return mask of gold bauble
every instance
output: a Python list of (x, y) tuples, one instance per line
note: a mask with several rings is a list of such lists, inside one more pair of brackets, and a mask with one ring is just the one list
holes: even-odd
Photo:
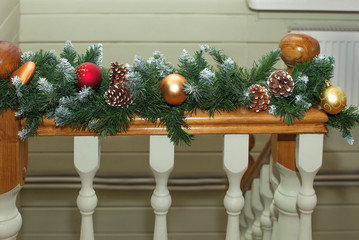
[(331, 85), (329, 81), (327, 81), (327, 87), (324, 88), (320, 95), (320, 105), (324, 111), (330, 114), (337, 114), (341, 112), (346, 106), (347, 100), (346, 94), (345, 93), (340, 87)]
[(25, 63), (12, 74), (10, 80), (11, 81), (13, 77), (17, 76), (19, 77), (21, 82), (22, 82), (22, 86), (28, 84), (31, 80), (35, 72), (35, 69), (36, 67), (34, 62), (33, 62), (30, 61)]
[(166, 102), (167, 103), (171, 105), (178, 105), (182, 103), (186, 100), (186, 94), (183, 90), (183, 86), (186, 81), (187, 83), (187, 80), (182, 76), (178, 74), (170, 74), (162, 80), (160, 86), (160, 90)]

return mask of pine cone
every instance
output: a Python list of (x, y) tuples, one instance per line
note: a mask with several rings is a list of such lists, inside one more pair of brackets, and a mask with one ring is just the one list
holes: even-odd
[(269, 92), (266, 88), (261, 86), (257, 84), (256, 84), (249, 87), (254, 97), (250, 105), (250, 109), (253, 111), (258, 112), (265, 111), (270, 103), (270, 97), (271, 99)]
[(118, 64), (118, 62), (114, 62), (116, 63), (111, 63), (111, 65), (109, 75), (110, 84), (112, 85), (122, 81), (126, 81), (126, 74), (130, 72), (129, 71), (123, 64)]
[(268, 87), (270, 92), (277, 97), (286, 97), (290, 96), (294, 88), (294, 82), (291, 76), (288, 72), (284, 71), (276, 71), (278, 72), (273, 72), (270, 76), (267, 81)]
[(106, 102), (111, 106), (117, 107), (126, 108), (131, 104), (132, 104), (132, 99), (128, 91), (127, 87), (126, 82), (122, 81), (117, 83), (113, 85), (105, 92), (104, 97)]

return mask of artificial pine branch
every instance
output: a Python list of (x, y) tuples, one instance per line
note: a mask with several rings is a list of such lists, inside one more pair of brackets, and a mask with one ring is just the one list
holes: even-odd
[[(89, 128), (102, 136), (111, 135), (127, 130), (134, 116), (139, 116), (151, 122), (167, 128), (168, 135), (174, 144), (184, 143), (189, 145), (193, 138), (185, 131), (189, 128), (185, 120), (188, 114), (195, 113), (198, 109), (207, 111), (211, 117), (216, 112), (231, 111), (244, 106), (249, 106), (252, 97), (249, 88), (252, 84), (260, 84), (265, 85), (266, 79), (273, 70), (274, 66), (280, 55), (280, 50), (274, 50), (262, 57), (250, 70), (240, 67), (222, 51), (205, 45), (191, 56), (184, 51), (177, 68), (167, 61), (160, 52), (156, 51), (148, 61), (136, 55), (132, 66), (125, 66), (131, 71), (127, 76), (127, 84), (134, 103), (125, 109), (110, 106), (104, 100), (104, 93), (109, 89), (108, 69), (102, 68), (102, 82), (99, 88), (95, 90), (88, 88), (78, 90), (75, 85), (75, 67), (84, 62), (92, 62), (99, 65), (102, 61), (102, 45), (93, 45), (87, 48), (86, 53), (82, 55), (77, 53), (70, 42), (67, 42), (62, 52), (59, 56), (53, 51), (25, 52), (21, 60), (23, 64), (26, 61), (35, 61), (36, 69), (33, 79), (28, 85), (22, 86), (18, 79), (13, 79), (13, 86), (8, 78), (0, 81), (0, 110), (11, 108), (16, 110), (16, 116), (26, 118), (26, 124), (23, 130), (18, 133), (22, 139), (36, 134), (37, 125), (46, 117), (54, 118), (57, 125), (69, 125), (73, 128), (82, 130)], [(272, 97), (269, 113), (279, 117), (286, 123), (291, 124), (297, 119), (302, 119), (308, 109), (319, 102), (319, 95), (325, 86), (325, 80), (330, 79), (333, 73), (334, 59), (320, 56), (311, 61), (295, 65), (292, 76), (295, 83), (294, 89), (291, 95), (284, 98)], [(160, 84), (163, 78), (172, 73), (179, 73), (187, 79), (183, 89), (187, 94), (187, 99), (183, 104), (176, 106), (170, 106), (164, 100), (160, 91)], [(340, 130), (344, 138), (351, 142), (352, 138), (350, 131), (359, 121), (358, 107), (351, 106), (338, 115), (329, 115), (328, 125)], [(204, 57), (203, 53), (208, 53), (216, 62), (216, 66), (211, 66)]]
[(250, 75), (251, 82), (258, 84), (266, 85), (266, 83), (265, 83), (269, 76), (274, 70), (274, 66), (278, 61), (280, 58), (281, 54), (281, 50), (279, 49), (275, 49), (270, 52), (262, 57), (261, 58), (258, 62), (259, 63), (254, 63), (249, 75)]
[(358, 123), (359, 125), (359, 110), (357, 106), (352, 105), (345, 109), (341, 112), (335, 115), (329, 114), (328, 113), (329, 120), (327, 123), (327, 125), (337, 129), (342, 133), (342, 137), (346, 139), (347, 139), (348, 143), (353, 144), (354, 141), (352, 136), (351, 131)]
[(61, 54), (60, 55), (61, 58), (63, 58), (67, 59), (70, 64), (73, 65), (74, 65), (75, 60), (77, 56), (77, 53), (74, 48), (71, 42), (72, 41), (66, 41), (65, 45)]

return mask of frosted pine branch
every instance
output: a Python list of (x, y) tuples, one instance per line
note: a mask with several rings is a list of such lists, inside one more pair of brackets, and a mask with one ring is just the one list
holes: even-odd
[(38, 81), (38, 86), (37, 88), (41, 91), (47, 94), (51, 94), (53, 91), (53, 85), (45, 78), (40, 78)]
[(306, 85), (309, 81), (309, 80), (308, 76), (304, 75), (301, 75), (297, 78), (297, 82), (302, 82)]
[(71, 112), (68, 108), (65, 107), (60, 105), (55, 111), (55, 118), (56, 126), (62, 126), (66, 125), (72, 121), (73, 116)]
[(100, 42), (99, 44), (95, 44), (90, 46), (87, 48), (86, 57), (86, 61), (92, 62), (99, 66), (101, 66), (103, 61), (103, 46)]
[(18, 135), (21, 140), (25, 140), (28, 136), (31, 131), (31, 129), (27, 128), (23, 128), (22, 130), (18, 132)]
[(88, 124), (88, 128), (91, 130), (96, 130), (98, 127), (98, 120), (96, 119), (91, 120)]
[(207, 81), (210, 82), (214, 80), (215, 78), (215, 73), (210, 70), (207, 68), (203, 69), (200, 73), (200, 74), (199, 78), (207, 82)]
[(75, 70), (73, 66), (69, 63), (67, 59), (63, 58), (61, 58), (59, 64), (57, 64), (56, 69), (64, 76), (66, 81), (69, 82), (71, 82), (75, 80)]
[(223, 69), (226, 71), (230, 71), (234, 70), (235, 66), (235, 65), (234, 61), (230, 58), (227, 58), (222, 65)]
[(86, 87), (86, 86), (82, 88), (77, 94), (75, 98), (75, 100), (77, 100), (82, 103), (85, 103), (93, 93), (94, 92), (92, 88), (90, 87)]
[(20, 80), (19, 76), (15, 75), (17, 76), (14, 76), (11, 80), (13, 84), (15, 87), (15, 89), (17, 97), (22, 97), (23, 95), (21, 91), (22, 84)]
[(31, 51), (30, 51), (23, 53), (23, 55), (21, 57), (21, 64), (23, 64), (30, 61), (34, 61), (34, 58), (35, 54)]
[(196, 100), (194, 101), (198, 101), (199, 100), (201, 96), (199, 92), (198, 88), (196, 88), (196, 87), (192, 85), (187, 82), (184, 85), (184, 91), (187, 95), (191, 96)]
[(190, 55), (189, 54), (185, 49), (183, 49), (182, 54), (180, 61), (184, 63), (185, 64), (191, 64), (195, 62), (195, 59)]

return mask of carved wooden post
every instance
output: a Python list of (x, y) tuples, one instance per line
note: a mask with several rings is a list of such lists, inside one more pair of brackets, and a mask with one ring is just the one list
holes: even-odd
[(310, 134), (304, 135), (301, 134), (297, 136), (297, 147), (296, 162), (301, 178), (302, 185), (297, 199), (297, 203), (299, 208), (300, 214), (300, 227), (299, 240), (312, 240), (312, 220), (311, 222), (312, 213), (315, 207), (317, 202), (317, 198), (313, 186), (314, 178), (320, 168), (322, 164), (323, 146), (323, 134)]
[(15, 239), (22, 225), (22, 218), (16, 207), (16, 198), (25, 180), (27, 170), (28, 156), (28, 144), (27, 140), (21, 142), (18, 138), (18, 132), (21, 128), (20, 121), (15, 118), (14, 112), (10, 110), (7, 110), (0, 115), (0, 240), (11, 240)]
[(228, 178), (229, 183), (229, 187), (224, 200), (224, 205), (226, 209), (228, 216), (227, 228), (226, 235), (226, 240), (240, 240), (239, 221), (239, 216), (241, 212), (244, 205), (244, 199), (241, 190), (240, 185), (241, 179), (248, 165), (248, 154), (249, 134), (244, 134), (242, 135), (225, 135), (224, 138), (223, 165)]
[(100, 146), (98, 137), (86, 136), (81, 136), (79, 137), (74, 137), (74, 164), (77, 171), (81, 179), (81, 189), (78, 196), (77, 200), (77, 204), (82, 216), (81, 231), (80, 240), (94, 240), (93, 218), (93, 214), (97, 205), (97, 197), (93, 188), (93, 180), (96, 173), (99, 168), (100, 164)]
[(280, 135), (274, 135), (273, 140), (273, 158), (277, 165), (280, 175), (280, 183), (274, 195), (275, 204), (279, 211), (276, 240), (297, 240), (299, 235), (299, 217), (296, 204), (297, 200), (297, 196), (300, 188), (300, 183), (298, 174), (296, 170), (295, 161), (296, 136), (292, 134), (284, 134)]
[(172, 202), (170, 194), (167, 185), (169, 176), (172, 171), (174, 167), (174, 145), (170, 141), (170, 139), (166, 136), (150, 136), (150, 166), (155, 178), (156, 184), (151, 200), (151, 204), (155, 214), (156, 215), (155, 220), (154, 234), (153, 239), (156, 240), (168, 240), (167, 231), (167, 214)]

